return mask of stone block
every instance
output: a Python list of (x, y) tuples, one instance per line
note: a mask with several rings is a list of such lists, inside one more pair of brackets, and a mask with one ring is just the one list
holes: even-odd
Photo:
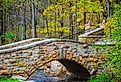
[(91, 75), (97, 70), (93, 68), (90, 72), (90, 76)]
[(14, 66), (8, 66), (8, 70), (13, 70), (14, 68)]
[(12, 70), (17, 71), (24, 71), (26, 67), (19, 67), (15, 69)]
[(3, 63), (2, 68), (6, 70), (7, 68), (8, 70), (8, 64), (4, 64)]
[(4, 74), (7, 75), (5, 74), (10, 74), (10, 71), (8, 70), (0, 70), (0, 75)]
[(10, 59), (11, 57), (11, 56), (7, 54), (2, 58), (6, 59)]
[(1, 62), (0, 60), (0, 65), (4, 63), (3, 59)]
[(83, 53), (82, 57), (88, 57), (90, 55), (88, 54)]
[(81, 56), (79, 56), (79, 60), (82, 61), (83, 59), (83, 57)]
[(67, 59), (71, 60), (73, 57), (73, 55), (71, 54), (66, 54), (66, 59)]

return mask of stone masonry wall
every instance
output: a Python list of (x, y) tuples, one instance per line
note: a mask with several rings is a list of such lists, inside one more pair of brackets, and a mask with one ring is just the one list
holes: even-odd
[(97, 70), (98, 70), (98, 66), (104, 59), (105, 61), (104, 56), (101, 56), (94, 53), (95, 52), (94, 50), (86, 51), (84, 48), (86, 44), (68, 40), (52, 39), (47, 39), (49, 40), (45, 40), (36, 42), (22, 46), (16, 47), (10, 49), (0, 50), (0, 75), (16, 75), (25, 76), (23, 77), (28, 78), (36, 69), (41, 67), (47, 63), (53, 61), (53, 60), (64, 59), (73, 60), (84, 66), (89, 72), (91, 74)]

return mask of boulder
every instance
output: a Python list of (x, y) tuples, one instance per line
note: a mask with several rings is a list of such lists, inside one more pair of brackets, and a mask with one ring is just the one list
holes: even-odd
[(11, 78), (19, 80), (26, 80), (26, 78), (21, 76), (12, 76)]

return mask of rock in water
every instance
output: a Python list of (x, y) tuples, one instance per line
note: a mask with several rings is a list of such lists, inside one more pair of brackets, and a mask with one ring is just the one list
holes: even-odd
[(27, 79), (21, 76), (12, 76), (11, 78), (19, 80), (25, 80)]

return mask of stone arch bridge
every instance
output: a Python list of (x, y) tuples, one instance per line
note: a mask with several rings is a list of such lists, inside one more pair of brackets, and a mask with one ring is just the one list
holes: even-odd
[(51, 61), (56, 60), (63, 64), (69, 71), (75, 73), (79, 75), (87, 76), (87, 77), (98, 72), (99, 69), (98, 68), (101, 62), (105, 60), (105, 57), (100, 55), (99, 51), (102, 52), (99, 50), (95, 49), (92, 45), (92, 44), (83, 43), (72, 40), (64, 39), (41, 39), (35, 38), (37, 39), (31, 39), (18, 42), (2, 46), (0, 46), (0, 75), (18, 75), (23, 76), (26, 78), (27, 78), (33, 74), (36, 69)]

